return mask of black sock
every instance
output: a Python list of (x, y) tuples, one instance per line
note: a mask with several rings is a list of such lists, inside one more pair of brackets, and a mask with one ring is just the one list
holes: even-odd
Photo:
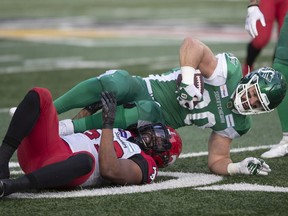
[(0, 146), (0, 165), (2, 164), (9, 163), (10, 158), (11, 158), (14, 153), (16, 149), (17, 148), (15, 148), (8, 144), (4, 143)]
[(91, 156), (85, 153), (79, 153), (79, 154), (72, 156), (66, 160), (45, 166), (31, 173), (26, 175), (29, 179), (31, 183), (31, 188), (36, 189), (53, 188), (61, 186), (65, 186), (73, 180), (86, 174), (90, 172), (93, 166), (93, 160)]
[(12, 118), (6, 134), (3, 141), (7, 144), (12, 146), (16, 149), (19, 145), (25, 136), (26, 137), (30, 133), (33, 128), (39, 117), (40, 111), (40, 100), (39, 96), (37, 92), (32, 90), (28, 92), (24, 98), (18, 106)]
[(261, 49), (256, 49), (258, 48), (253, 47), (252, 43), (249, 43), (247, 47), (247, 53), (246, 64), (250, 66), (251, 67), (254, 63), (256, 58), (257, 58), (261, 51)]
[(30, 133), (34, 126), (39, 116), (40, 112), (40, 99), (38, 93), (34, 91), (29, 91), (19, 105), (12, 118), (6, 134), (4, 137), (2, 144), (0, 148), (0, 179), (9, 178), (10, 176), (9, 169), (8, 165), (11, 158), (23, 139)]
[(2, 191), (0, 189), (0, 196), (3, 192), (3, 197), (13, 193), (18, 192), (24, 191), (30, 189), (35, 189), (56, 188), (60, 186), (64, 186), (71, 182), (71, 181), (88, 173), (92, 170), (93, 166), (93, 160), (91, 156), (85, 153), (79, 153), (79, 154), (72, 156), (66, 160), (45, 166), (33, 172), (19, 178), (15, 179), (5, 179), (1, 180), (4, 186)]
[(9, 161), (16, 149), (5, 143), (3, 143), (0, 148), (0, 179), (5, 179), (10, 177), (9, 165)]

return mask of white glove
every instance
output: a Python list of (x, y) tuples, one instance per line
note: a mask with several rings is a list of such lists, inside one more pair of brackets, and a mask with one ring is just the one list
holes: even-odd
[(249, 157), (238, 163), (231, 163), (229, 164), (227, 170), (230, 175), (237, 174), (256, 175), (268, 175), (269, 172), (271, 172), (271, 170), (268, 164), (262, 159), (260, 159), (252, 157)]
[(248, 33), (254, 38), (259, 35), (258, 34), (256, 24), (259, 19), (261, 23), (264, 28), (266, 25), (264, 16), (260, 10), (258, 6), (250, 6), (252, 7), (248, 7), (247, 12), (246, 20), (245, 24), (245, 28)]
[(190, 85), (184, 84), (185, 83), (180, 83), (178, 90), (175, 92), (178, 94), (177, 99), (180, 105), (184, 107), (184, 108), (188, 108), (189, 110), (193, 110), (194, 108), (194, 103), (195, 101), (199, 101), (202, 99), (202, 95), (200, 91), (194, 84)]

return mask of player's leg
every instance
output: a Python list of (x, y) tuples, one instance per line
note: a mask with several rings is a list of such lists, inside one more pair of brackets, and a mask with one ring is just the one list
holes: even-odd
[[(118, 105), (116, 111), (115, 118), (114, 127), (126, 129), (132, 126), (139, 126), (148, 122), (154, 122), (152, 123), (160, 122), (164, 123), (163, 117), (160, 108), (158, 104), (152, 100), (140, 100), (136, 102), (130, 103), (123, 105)], [(70, 134), (74, 132), (82, 132), (86, 130), (97, 128), (102, 128), (102, 111), (101, 111), (81, 119), (67, 120), (60, 121), (60, 128), (59, 130), (61, 135), (65, 135)]]
[(38, 93), (32, 90), (28, 92), (22, 101), (19, 105), (17, 110), (12, 118), (6, 134), (4, 137), (2, 144), (0, 148), (0, 179), (5, 178), (9, 178), (10, 175), (8, 165), (11, 158), (23, 139), (31, 132), (40, 114), (40, 99)]
[(253, 66), (262, 49), (266, 46), (270, 39), (276, 14), (275, 7), (275, 1), (260, 1), (259, 6), (260, 9), (263, 14), (265, 19), (266, 25), (264, 28), (259, 21), (257, 24), (258, 36), (250, 41), (247, 46), (247, 51), (246, 49), (247, 54), (245, 60), (245, 61), (242, 67), (242, 72), (244, 76), (248, 73), (248, 72), (253, 70)]
[[(288, 101), (288, 97), (286, 94), (286, 96), (282, 102), (277, 108), (278, 114), (282, 129), (283, 135), (282, 139), (279, 144), (272, 148), (268, 151), (262, 154), (261, 157), (265, 158), (269, 158), (280, 157), (285, 155), (288, 154), (288, 117), (287, 113)], [(288, 14), (287, 12), (284, 23), (281, 30), (279, 39), (277, 45), (273, 67), (274, 68), (282, 73), (285, 77), (288, 82)]]
[(104, 90), (97, 76), (92, 78), (88, 79), (79, 83), (71, 89), (55, 100), (54, 99), (54, 104), (58, 113), (59, 114), (75, 108), (81, 108), (100, 100), (99, 94)]
[(91, 174), (95, 165), (94, 159), (91, 155), (84, 153), (79, 153), (72, 156), (65, 160), (54, 163), (43, 167), (30, 173), (18, 178), (14, 179), (6, 179), (0, 180), (0, 197), (6, 196), (13, 193), (18, 192), (29, 189), (35, 189), (54, 188), (62, 186), (70, 185), (74, 181), (81, 177), (86, 176), (85, 178), (82, 178), (82, 182), (78, 182), (74, 185), (79, 185), (89, 177), (89, 173)]
[(96, 102), (100, 102), (100, 93), (103, 91), (110, 91), (114, 93), (116, 97), (118, 104), (126, 103), (130, 101), (134, 101), (143, 89), (143, 86), (132, 76), (126, 71), (122, 70), (111, 70), (97, 77), (91, 78), (87, 80), (81, 82), (67, 92), (63, 95), (55, 100), (54, 104), (58, 113), (59, 114), (75, 108), (82, 108), (90, 105)]
[[(67, 145), (63, 145), (63, 141), (60, 137), (58, 133), (58, 118), (56, 110), (53, 104), (52, 96), (48, 89), (42, 88), (32, 88), (39, 96), (39, 100), (38, 104), (36, 103), (40, 110), (40, 113), (32, 129), (22, 141), (18, 148), (17, 153), (18, 161), (22, 169), (26, 173), (31, 172), (41, 167), (44, 161), (51, 157), (51, 156), (55, 156), (55, 152), (61, 152), (62, 155), (67, 155), (71, 154), (71, 150)], [(27, 116), (31, 115), (30, 109), (27, 115)]]
[[(59, 121), (59, 135), (63, 136), (66, 135), (73, 134), (71, 133), (83, 132), (87, 130), (94, 129), (101, 129), (102, 127), (102, 111), (98, 111), (92, 115), (88, 115), (84, 117), (75, 119), (66, 119)], [(123, 105), (118, 105), (117, 108), (116, 112), (115, 117), (114, 127), (118, 128), (122, 128), (124, 129), (128, 127), (128, 126), (132, 124), (136, 124), (138, 120), (138, 111), (137, 107), (134, 106), (129, 108), (124, 108)]]

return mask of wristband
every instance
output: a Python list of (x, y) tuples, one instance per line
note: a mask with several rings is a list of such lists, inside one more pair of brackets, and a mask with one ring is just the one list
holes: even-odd
[(193, 67), (189, 66), (182, 66), (181, 69), (182, 79), (182, 83), (189, 85), (194, 84), (194, 77), (195, 73), (200, 73), (200, 72), (195, 70)]

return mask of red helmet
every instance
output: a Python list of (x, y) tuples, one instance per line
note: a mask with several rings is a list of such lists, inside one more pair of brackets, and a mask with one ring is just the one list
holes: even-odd
[(159, 168), (167, 167), (169, 165), (173, 164), (180, 154), (182, 150), (182, 141), (177, 131), (174, 129), (168, 126), (165, 127), (162, 123), (157, 123), (155, 124), (151, 124), (139, 127), (137, 130), (137, 135), (134, 139), (144, 152), (152, 156), (156, 163)]
[(178, 132), (174, 129), (168, 126), (166, 126), (169, 134), (169, 142), (171, 143), (171, 147), (170, 149), (163, 152), (153, 152), (152, 156), (159, 168), (163, 168), (173, 164), (179, 156), (181, 154), (182, 148), (182, 141), (180, 136)]

